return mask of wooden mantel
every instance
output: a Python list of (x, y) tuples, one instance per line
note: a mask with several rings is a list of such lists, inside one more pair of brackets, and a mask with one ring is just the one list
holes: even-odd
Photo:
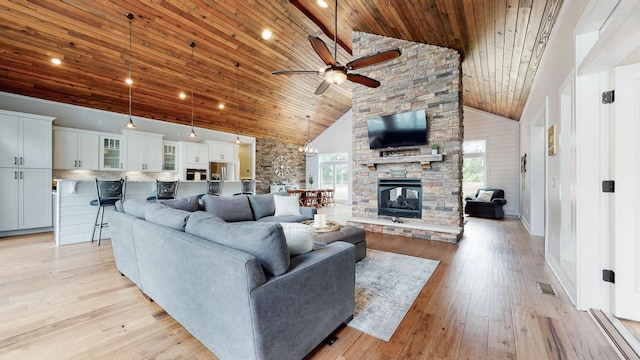
[(443, 161), (443, 154), (430, 154), (428, 155), (397, 156), (380, 157), (369, 159), (359, 160), (358, 163), (360, 165), (366, 165), (371, 171), (376, 170), (377, 164), (386, 164), (409, 163), (420, 163), (423, 169), (431, 169), (431, 162), (438, 161)]

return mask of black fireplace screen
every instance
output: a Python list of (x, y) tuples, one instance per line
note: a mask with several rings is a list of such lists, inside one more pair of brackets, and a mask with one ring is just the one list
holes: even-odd
[(384, 215), (411, 218), (422, 218), (422, 188), (420, 179), (406, 179), (378, 179), (378, 215)]

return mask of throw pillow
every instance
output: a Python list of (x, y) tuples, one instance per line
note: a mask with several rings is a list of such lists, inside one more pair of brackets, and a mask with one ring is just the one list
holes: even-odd
[(185, 227), (189, 218), (192, 213), (187, 211), (172, 208), (159, 203), (148, 203), (145, 207), (145, 217), (146, 221), (156, 224), (161, 225), (180, 231), (185, 231)]
[(266, 274), (275, 276), (284, 274), (288, 271), (290, 264), (290, 257), (285, 237), (281, 226), (277, 223), (244, 223), (240, 224), (226, 223), (218, 223), (197, 211), (190, 218), (186, 227), (185, 232), (228, 247), (239, 250), (252, 255), (260, 262)]
[(248, 197), (255, 220), (257, 220), (266, 216), (270, 216), (274, 214), (275, 210), (273, 195), (269, 194), (264, 194), (262, 195), (249, 195)]
[(194, 196), (177, 199), (165, 200), (158, 201), (163, 204), (175, 209), (185, 210), (190, 212), (199, 211), (199, 195), (194, 195)]
[(254, 220), (250, 204), (246, 195), (224, 196), (204, 195), (202, 199), (205, 211), (206, 211), (215, 215), (227, 222), (250, 221)]
[(300, 207), (298, 198), (294, 196), (285, 196), (273, 195), (274, 201), (275, 211), (274, 216), (288, 216), (286, 215), (301, 216)]
[(304, 224), (296, 223), (280, 223), (283, 229), (289, 251), (291, 256), (303, 254), (313, 250), (314, 242), (314, 233), (312, 227)]
[(477, 200), (481, 201), (490, 202), (492, 198), (493, 194), (493, 191), (490, 191), (480, 190), (477, 197)]

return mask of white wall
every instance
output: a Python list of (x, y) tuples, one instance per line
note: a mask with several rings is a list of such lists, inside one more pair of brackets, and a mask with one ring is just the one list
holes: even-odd
[[(556, 125), (556, 146), (558, 155), (546, 157), (546, 173), (529, 173), (529, 177), (546, 176), (546, 258), (570, 297), (575, 302), (577, 293), (576, 286), (577, 278), (576, 259), (577, 238), (566, 237), (567, 232), (562, 230), (563, 226), (569, 229), (574, 227), (571, 216), (562, 216), (560, 204), (564, 201), (575, 206), (575, 200), (570, 193), (559, 191), (560, 187), (570, 189), (575, 187), (572, 177), (562, 178), (560, 161), (562, 152), (570, 152), (574, 144), (558, 142), (568, 138), (562, 134), (572, 129), (562, 129), (560, 121), (561, 117), (561, 90), (567, 79), (573, 77), (574, 69), (574, 29), (586, 5), (584, 1), (568, 0), (563, 5), (538, 68), (532, 89), (520, 120), (520, 137), (522, 141), (521, 153), (532, 154), (541, 144), (531, 144), (533, 126), (539, 125), (540, 109), (545, 109), (544, 137), (533, 136), (534, 141), (545, 141), (546, 150), (547, 130), (551, 125)], [(531, 194), (531, 187), (526, 183), (521, 195), (529, 200), (539, 194)], [(575, 163), (565, 165), (575, 169)], [(569, 223), (563, 223), (562, 219), (569, 220)], [(569, 254), (565, 249), (573, 249)]]
[(520, 212), (520, 195), (519, 186), (520, 182), (519, 131), (519, 122), (469, 107), (464, 106), (464, 141), (477, 140), (486, 140), (486, 187), (499, 188), (504, 190), (507, 203), (503, 209), (506, 215), (518, 216)]
[[(349, 159), (351, 159), (352, 147), (352, 110), (350, 109), (332, 125), (312, 141), (313, 145), (318, 149), (319, 154), (349, 152)], [(318, 156), (307, 158), (305, 179), (312, 175), (316, 181), (314, 186), (318, 185)], [(347, 203), (351, 204), (351, 181), (349, 181), (348, 199)], [(349, 173), (351, 173), (352, 164), (349, 160)]]

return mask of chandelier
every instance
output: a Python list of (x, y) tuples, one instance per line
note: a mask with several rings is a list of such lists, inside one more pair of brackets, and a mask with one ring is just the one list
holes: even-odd
[(307, 120), (307, 137), (308, 139), (304, 145), (304, 146), (299, 147), (299, 152), (304, 153), (305, 153), (306, 157), (313, 157), (317, 155), (318, 153), (318, 149), (313, 147), (312, 141), (310, 139), (310, 116), (308, 115), (306, 116)]

